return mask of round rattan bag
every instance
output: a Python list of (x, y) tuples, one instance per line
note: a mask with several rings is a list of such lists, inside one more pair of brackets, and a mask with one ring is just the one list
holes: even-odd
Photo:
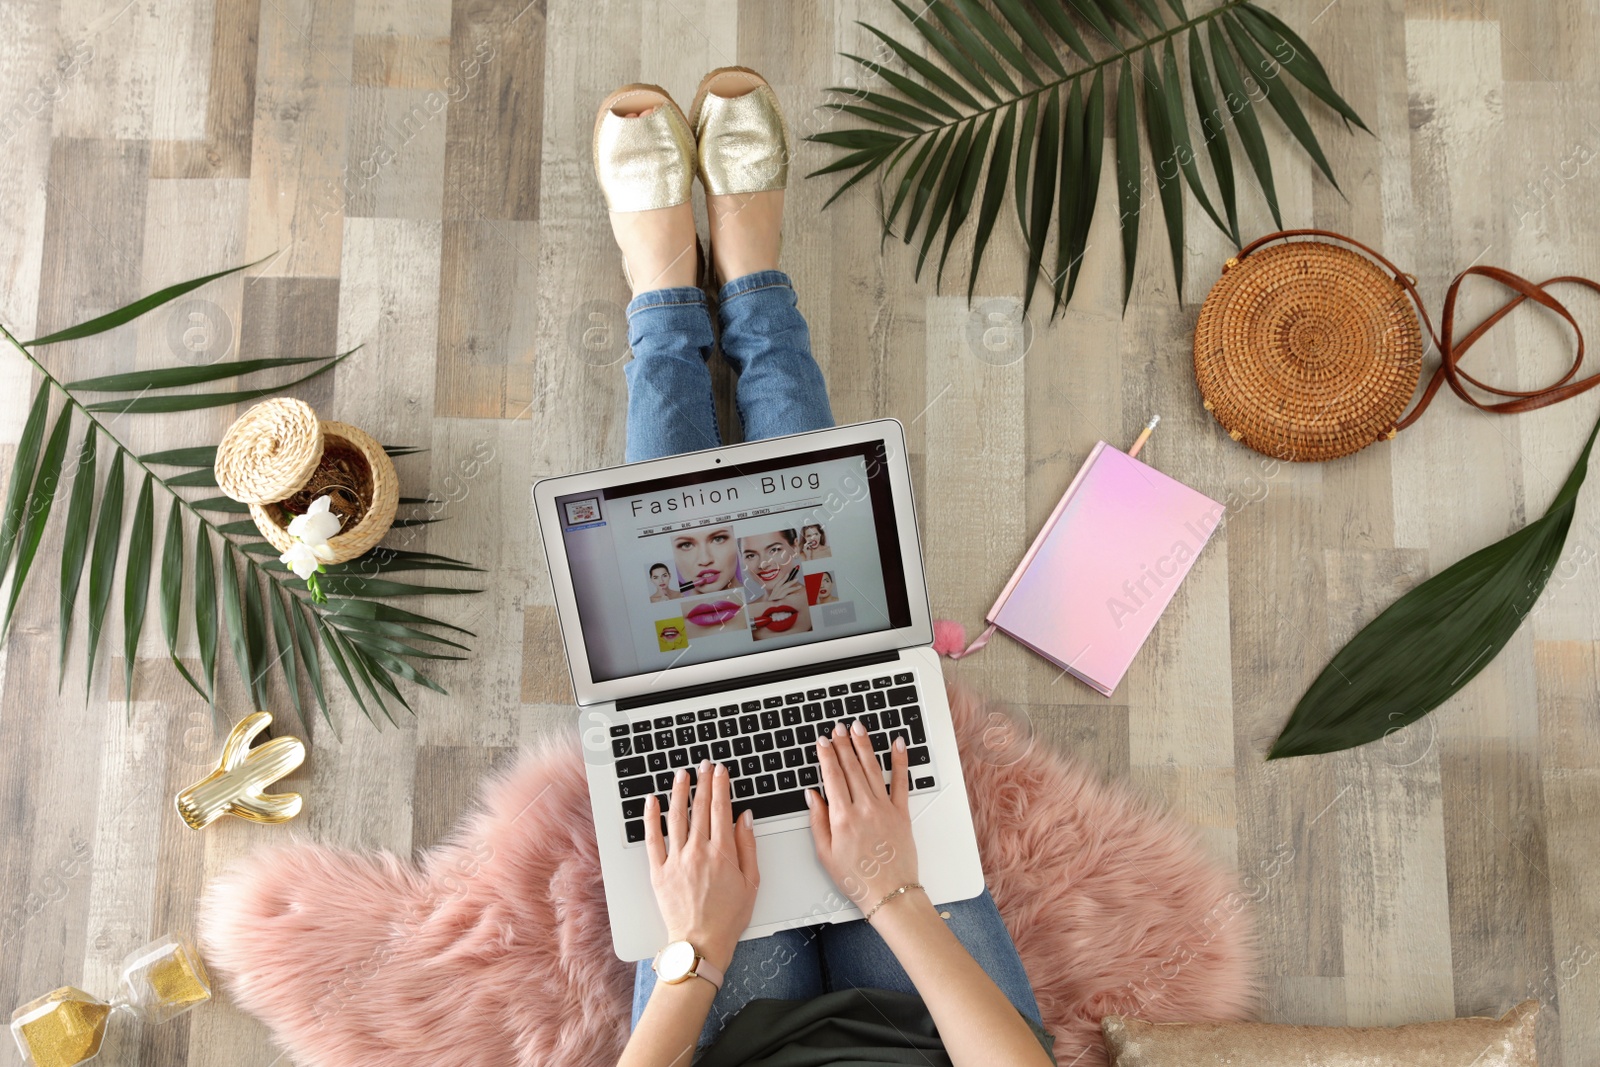
[[(1418, 418), (1443, 383), (1482, 411), (1515, 413), (1557, 402), (1600, 383), (1600, 374), (1573, 381), (1583, 357), (1583, 337), (1568, 309), (1549, 294), (1547, 286), (1568, 282), (1599, 290), (1589, 279), (1562, 276), (1537, 284), (1498, 268), (1473, 266), (1456, 277), (1447, 290), (1440, 334), (1434, 332), (1412, 278), (1371, 248), (1327, 230), (1297, 230), (1271, 234), (1246, 246), (1228, 262), (1201, 309), (1194, 339), (1194, 371), (1206, 407), (1233, 439), (1275, 459), (1316, 462), (1345, 456), (1395, 435)], [(1566, 375), (1544, 390), (1517, 391), (1486, 384), (1460, 369), (1457, 360), (1488, 328), (1528, 299), (1565, 318), (1578, 338), (1574, 360)], [(1513, 297), (1462, 337), (1454, 337), (1454, 314), (1459, 288), (1469, 276), (1486, 277), (1514, 293)], [(1405, 414), (1421, 378), (1425, 331), (1440, 353), (1440, 363), (1411, 413)], [(1486, 403), (1470, 393), (1467, 385), (1508, 399)], [(1333, 239), (1286, 241), (1297, 236)]]
[(1206, 407), (1233, 438), (1270, 457), (1300, 461), (1325, 460), (1347, 455), (1393, 433), (1422, 376), (1423, 334), (1406, 288), (1369, 258), (1345, 247), (1321, 241), (1299, 241), (1257, 249), (1230, 260), (1200, 311), (1194, 346), (1195, 373)]
[(341, 518), (341, 531), (328, 539), (335, 564), (354, 559), (374, 547), (392, 526), (398, 506), (398, 478), (391, 459), (377, 441), (359, 428), (338, 422), (320, 420), (313, 409), (302, 401), (280, 396), (251, 407), (232, 424), (218, 448), (214, 467), (218, 486), (229, 498), (248, 504), (254, 524), (272, 545), (285, 553), (295, 544), (286, 527), (296, 515), (305, 513), (313, 501), (322, 496), (330, 497), (330, 510)]

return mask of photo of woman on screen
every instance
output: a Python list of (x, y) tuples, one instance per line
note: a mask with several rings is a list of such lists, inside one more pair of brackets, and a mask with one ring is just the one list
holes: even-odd
[(801, 575), (801, 559), (798, 534), (792, 528), (740, 538), (741, 565), (750, 584), (750, 620), (754, 639), (759, 641), (784, 634), (809, 632), (812, 628), (805, 584)]
[(808, 524), (802, 527), (800, 538), (800, 548), (802, 556), (807, 561), (831, 557), (832, 553), (827, 544), (826, 534), (821, 524)]
[(679, 592), (684, 595), (694, 595), (736, 588), (740, 582), (738, 543), (731, 526), (724, 525), (696, 531), (684, 531), (674, 535), (671, 542), (679, 581)]
[(651, 565), (648, 572), (652, 590), (650, 601), (654, 603), (681, 598), (682, 594), (673, 582), (671, 570), (665, 562), (658, 562)]

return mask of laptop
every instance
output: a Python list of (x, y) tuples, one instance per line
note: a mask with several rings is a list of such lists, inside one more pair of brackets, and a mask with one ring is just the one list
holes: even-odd
[(788, 928), (860, 918), (861, 913), (817, 861), (803, 790), (821, 786), (815, 744), (819, 732), (860, 721), (869, 731), (887, 782), (890, 746), (897, 735), (908, 742), (913, 827), (921, 881), (935, 903), (967, 899), (982, 893), (984, 881), (932, 629), (902, 426), (886, 419), (542, 480), (534, 486), (535, 507), (578, 706), (577, 714), (615, 953), (626, 962), (651, 958), (668, 938), (651, 889), (643, 819), (646, 796), (667, 798), (675, 772), (710, 759), (728, 766), (734, 815), (753, 810), (761, 884), (745, 939)]

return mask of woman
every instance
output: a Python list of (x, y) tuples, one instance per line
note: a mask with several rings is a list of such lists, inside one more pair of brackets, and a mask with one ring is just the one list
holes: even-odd
[(817, 524), (807, 524), (802, 527), (801, 534), (801, 551), (804, 559), (808, 561), (831, 557), (831, 549), (827, 547), (826, 535), (822, 527)]
[(654, 603), (680, 598), (682, 594), (671, 583), (672, 579), (671, 570), (665, 563), (659, 562), (651, 565), (648, 572), (653, 590), (650, 601)]
[(730, 526), (720, 526), (698, 531), (685, 531), (673, 536), (672, 545), (677, 571), (682, 580), (679, 590), (682, 595), (695, 595), (737, 588), (740, 582), (737, 541)]
[[(864, 733), (819, 738), (816, 751), (826, 797), (808, 794), (817, 858), (869, 918), (739, 941), (751, 917), (759, 879), (755, 835), (748, 818), (734, 824), (726, 767), (702, 764), (692, 802), (686, 774), (676, 776), (663, 839), (657, 799), (649, 797), (644, 820), (652, 883), (670, 939), (685, 941), (726, 975), (720, 989), (702, 975), (658, 985), (647, 961), (636, 972), (633, 1034), (620, 1062), (628, 1067), (681, 1065), (696, 1057), (705, 1067), (732, 1067), (760, 1054), (824, 1065), (834, 1059), (869, 1062), (912, 1062), (966, 1066), (1051, 1064), (1033, 995), (1020, 960), (989, 895), (936, 907), (918, 886), (904, 746), (892, 748), (890, 789)], [(699, 251), (688, 193), (697, 171), (705, 187), (723, 354), (738, 374), (736, 404), (746, 440), (831, 427), (830, 405), (789, 278), (777, 269), (789, 145), (775, 94), (754, 72), (724, 67), (703, 80), (690, 121), (660, 88), (632, 84), (610, 95), (596, 117), (594, 159), (634, 297), (629, 306), (628, 460), (645, 459), (719, 445), (708, 368), (714, 338), (705, 295), (697, 287)], [(804, 1051), (813, 1039), (832, 1051)]]
[(818, 577), (816, 602), (818, 605), (834, 603), (836, 599), (834, 578), (831, 571), (825, 571), (820, 573)]
[(784, 634), (809, 632), (812, 628), (804, 580), (800, 573), (800, 556), (797, 534), (792, 528), (740, 538), (740, 558), (743, 571), (754, 582), (749, 594), (753, 640), (761, 641)]

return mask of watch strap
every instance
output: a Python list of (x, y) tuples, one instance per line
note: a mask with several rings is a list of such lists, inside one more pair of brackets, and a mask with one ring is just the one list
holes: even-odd
[(723, 985), (725, 976), (723, 970), (718, 968), (697, 953), (695, 963), (692, 969), (691, 973), (708, 981), (720, 992)]

